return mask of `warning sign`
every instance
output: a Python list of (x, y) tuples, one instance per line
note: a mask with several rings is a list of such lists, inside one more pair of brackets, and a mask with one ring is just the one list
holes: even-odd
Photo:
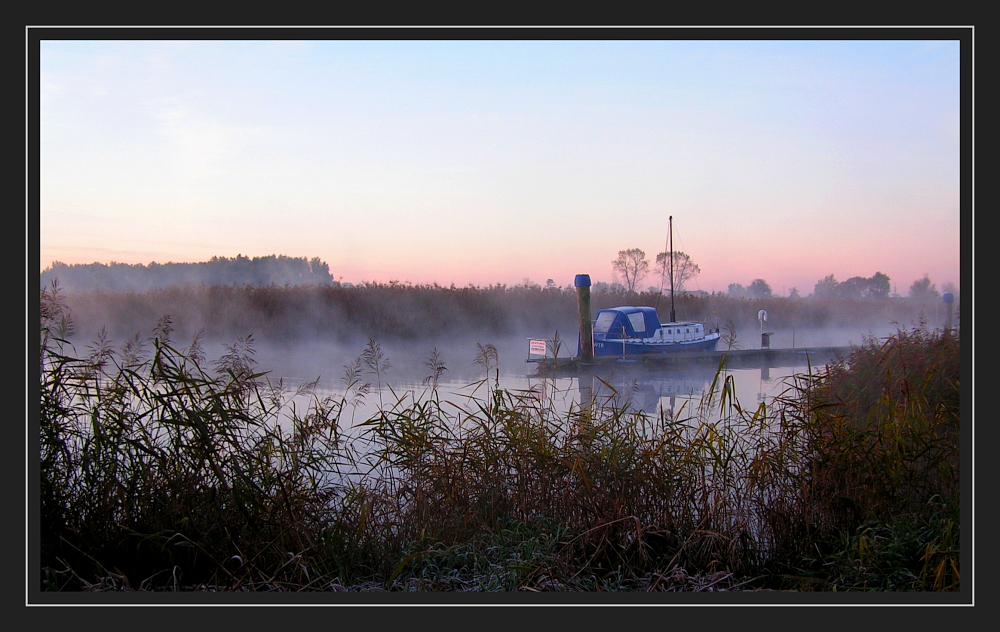
[(530, 339), (529, 342), (529, 354), (539, 355), (546, 356), (547, 349), (547, 345), (546, 340)]

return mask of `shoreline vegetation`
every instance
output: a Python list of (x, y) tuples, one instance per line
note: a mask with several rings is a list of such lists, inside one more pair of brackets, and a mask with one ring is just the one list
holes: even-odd
[[(605, 400), (562, 413), (536, 393), (500, 389), (496, 348), (480, 343), (475, 361), (483, 377), (471, 395), (441, 397), (435, 382), (447, 368), (431, 354), (423, 394), (381, 402), (378, 412), (352, 430), (345, 426), (352, 409), (381, 383), (388, 361), (371, 332), (406, 332), (396, 321), (372, 319), (373, 310), (462, 312), (463, 297), (476, 296), (484, 319), (497, 309), (482, 297), (492, 291), (373, 286), (348, 295), (343, 288), (210, 288), (154, 291), (146, 294), (64, 295), (54, 286), (40, 292), (40, 584), (43, 591), (388, 591), (392, 592), (551, 591), (955, 591), (960, 589), (959, 339), (957, 330), (930, 329), (923, 320), (885, 340), (869, 339), (821, 373), (799, 375), (776, 400), (745, 408), (735, 397), (731, 378), (721, 366), (711, 388), (695, 408), (651, 415)], [(306, 410), (292, 404), (293, 396), (310, 396), (309, 384), (293, 392), (254, 367), (254, 336), (274, 334), (285, 315), (301, 311), (299, 300), (350, 316), (352, 302), (372, 335), (362, 355), (344, 369), (342, 398), (313, 396)], [(105, 332), (78, 350), (72, 334), (77, 315), (102, 303), (107, 310), (161, 310), (147, 337), (133, 336), (115, 348)], [(215, 337), (239, 333), (220, 358), (211, 361), (203, 352), (204, 326), (185, 336), (175, 328), (176, 306), (198, 304), (192, 298), (216, 297)], [(560, 314), (574, 299), (527, 288), (500, 313), (522, 313), (534, 300), (555, 302), (544, 314)], [(693, 316), (708, 313), (712, 299), (690, 297)], [(446, 301), (414, 304), (418, 292)], [(818, 308), (799, 298), (803, 318)], [(865, 301), (886, 310), (893, 301)]]
[[(416, 286), (389, 282), (354, 285), (185, 285), (139, 292), (88, 291), (67, 293), (58, 283), (42, 289), (58, 287), (68, 309), (73, 313), (79, 335), (90, 339), (103, 333), (119, 341), (153, 329), (162, 317), (169, 314), (178, 338), (191, 339), (201, 334), (210, 340), (229, 342), (251, 335), (260, 342), (291, 343), (298, 341), (355, 342), (374, 338), (380, 341), (421, 341), (473, 336), (484, 339), (526, 335), (530, 337), (578, 330), (577, 297), (573, 289), (532, 285), (473, 287)], [(946, 306), (939, 300), (919, 300), (911, 298), (860, 299), (805, 297), (740, 298), (685, 293), (675, 296), (677, 313), (730, 331), (758, 329), (757, 313), (763, 308), (770, 316), (766, 327), (780, 331), (838, 329), (864, 334), (867, 327), (924, 321), (944, 323)], [(653, 292), (631, 293), (621, 290), (592, 291), (592, 311), (629, 304), (656, 307), (662, 313), (669, 305), (669, 297)], [(956, 302), (953, 319), (958, 322), (959, 306)]]

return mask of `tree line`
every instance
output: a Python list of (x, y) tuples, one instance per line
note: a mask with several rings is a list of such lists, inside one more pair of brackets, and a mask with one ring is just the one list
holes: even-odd
[[(640, 284), (652, 271), (661, 281), (660, 288), (650, 287), (650, 291), (661, 291), (672, 288), (675, 293), (683, 292), (686, 283), (700, 273), (700, 268), (685, 252), (672, 252), (673, 258), (665, 251), (656, 255), (655, 267), (651, 267), (644, 251), (637, 247), (619, 251), (616, 259), (612, 261), (612, 273), (615, 280), (628, 293), (640, 291)], [(894, 296), (889, 276), (878, 271), (871, 277), (855, 276), (839, 283), (831, 273), (816, 283), (812, 296), (816, 298), (869, 299), (886, 299)], [(737, 283), (729, 283), (727, 295), (736, 298), (769, 298), (774, 296), (771, 286), (763, 279), (757, 277), (747, 286)], [(926, 273), (923, 278), (914, 281), (909, 289), (908, 297), (920, 300), (939, 300), (942, 295)], [(957, 294), (957, 289), (952, 283), (945, 283), (943, 292)], [(794, 299), (801, 295), (794, 286), (788, 294)]]
[(54, 278), (66, 292), (110, 291), (115, 292), (140, 292), (180, 285), (248, 285), (252, 286), (285, 285), (330, 285), (334, 283), (328, 264), (315, 257), (311, 259), (274, 255), (250, 258), (240, 254), (232, 258), (214, 256), (208, 262), (131, 264), (113, 262), (109, 264), (98, 263), (69, 265), (57, 261), (41, 273), (41, 287), (48, 287)]

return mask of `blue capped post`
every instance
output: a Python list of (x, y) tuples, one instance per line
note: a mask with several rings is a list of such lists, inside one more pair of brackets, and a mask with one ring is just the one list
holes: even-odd
[(577, 274), (574, 282), (577, 292), (578, 300), (580, 343), (580, 360), (584, 362), (592, 362), (594, 355), (590, 300), (590, 291), (591, 281), (588, 274)]

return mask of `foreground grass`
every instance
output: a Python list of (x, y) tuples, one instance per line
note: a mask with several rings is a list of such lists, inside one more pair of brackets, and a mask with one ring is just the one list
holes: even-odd
[[(431, 355), (425, 393), (383, 402), (378, 413), (353, 429), (346, 423), (354, 404), (378, 386), (390, 365), (374, 341), (344, 374), (344, 396), (320, 398), (307, 385), (293, 392), (254, 369), (252, 338), (239, 340), (211, 364), (195, 342), (182, 352), (171, 342), (171, 323), (164, 318), (148, 340), (132, 339), (117, 349), (101, 337), (82, 355), (67, 342), (71, 320), (57, 292), (43, 290), (40, 380), (41, 565), (44, 590), (285, 590), (500, 591), (947, 590), (959, 589), (958, 338), (915, 328), (882, 344), (871, 340), (823, 375), (802, 376), (776, 403), (745, 410), (733, 396), (733, 383), (722, 368), (697, 411), (651, 416), (605, 400), (560, 414), (550, 400), (497, 387), (498, 355), (491, 345), (480, 346), (477, 362), (485, 375), (467, 397), (442, 401), (435, 382), (445, 368)], [(312, 403), (303, 411), (295, 404), (307, 395)]]

